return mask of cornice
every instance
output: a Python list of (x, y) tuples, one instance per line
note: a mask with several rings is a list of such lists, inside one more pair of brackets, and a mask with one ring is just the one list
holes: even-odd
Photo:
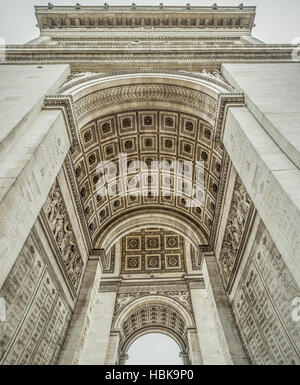
[(202, 47), (194, 50), (190, 49), (178, 49), (162, 48), (144, 49), (128, 48), (121, 51), (116, 48), (111, 50), (100, 48), (97, 49), (77, 48), (70, 49), (69, 47), (62, 50), (51, 47), (28, 48), (18, 47), (7, 47), (5, 64), (33, 64), (62, 63), (66, 64), (77, 63), (145, 63), (165, 62), (176, 63), (180, 62), (193, 63), (224, 63), (228, 62), (235, 63), (250, 63), (281, 62), (293, 62), (292, 56), (293, 46), (280, 46), (270, 48), (261, 44), (260, 47), (249, 47), (241, 49), (231, 49), (231, 47), (226, 47), (206, 48)]
[(211, 27), (214, 28), (226, 28), (230, 29), (241, 28), (245, 28), (252, 29), (255, 15), (255, 7), (219, 7), (215, 6), (209, 7), (192, 7), (188, 4), (183, 7), (166, 7), (162, 5), (158, 7), (139, 7), (133, 4), (131, 7), (109, 7), (107, 3), (102, 7), (83, 7), (78, 4), (74, 7), (55, 7), (50, 4), (46, 7), (36, 7), (36, 15), (40, 30), (67, 28), (70, 29), (79, 27), (92, 29), (99, 27), (106, 28), (117, 27), (121, 29), (130, 27), (135, 28), (143, 27), (152, 29), (153, 28), (162, 27), (168, 29), (177, 28), (177, 27), (198, 29)]
[(120, 53), (120, 47), (126, 48), (126, 51), (135, 51), (139, 53), (143, 51), (143, 47), (146, 46), (147, 52), (161, 50), (165, 52), (169, 51), (173, 53), (174, 51), (178, 50), (181, 52), (184, 50), (191, 53), (200, 51), (215, 52), (229, 52), (233, 54), (247, 52), (268, 52), (284, 50), (291, 51), (297, 46), (289, 44), (227, 44), (225, 45), (216, 43), (213, 45), (208, 45), (191, 41), (190, 45), (179, 45), (169, 46), (156, 44), (152, 46), (144, 42), (134, 45), (131, 42), (127, 44), (114, 42), (114, 44), (105, 45), (100, 42), (97, 44), (72, 44), (64, 45), (60, 44), (56, 45), (6, 45), (5, 48), (8, 54), (15, 51), (19, 52), (23, 51), (27, 53), (28, 51), (44, 53), (64, 53), (66, 54), (74, 51), (76, 53), (80, 52), (85, 52), (89, 54), (94, 53), (118, 50)]
[(73, 13), (94, 13), (96, 12), (108, 14), (121, 12), (138, 13), (148, 12), (155, 13), (185, 12), (190, 13), (212, 13), (216, 14), (221, 13), (248, 13), (255, 14), (256, 8), (255, 6), (234, 6), (218, 6), (216, 9), (212, 6), (189, 6), (189, 4), (182, 6), (136, 6), (110, 6), (107, 4), (103, 6), (51, 6), (51, 2), (49, 6), (35, 6), (35, 14), (52, 13), (66, 13), (64, 12)]

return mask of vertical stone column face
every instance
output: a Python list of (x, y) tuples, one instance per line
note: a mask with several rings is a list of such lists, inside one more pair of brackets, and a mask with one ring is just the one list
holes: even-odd
[(108, 350), (112, 346), (109, 346), (111, 329), (115, 305), (116, 295), (116, 291), (109, 291), (107, 292), (98, 292), (96, 296), (94, 308), (91, 316), (91, 320), (84, 347), (80, 359), (79, 364), (100, 365), (104, 365), (106, 361)]
[(198, 337), (197, 333), (197, 329), (189, 329), (187, 333), (188, 338), (189, 350), (189, 363), (193, 365), (198, 365), (202, 364), (202, 359), (201, 354)]
[(190, 290), (192, 302), (194, 318), (196, 324), (198, 337), (202, 360), (203, 365), (219, 365), (232, 364), (232, 361), (225, 356), (222, 345), (219, 338), (216, 322), (213, 315), (207, 291), (205, 288), (199, 288), (199, 285), (190, 284)]
[(94, 308), (100, 282), (101, 276), (101, 270), (99, 261), (95, 260), (90, 260), (87, 264), (79, 295), (73, 315), (72, 320), (59, 360), (59, 365), (72, 365), (79, 364), (82, 351), (83, 350), (91, 322), (92, 313)]
[(114, 332), (113, 330), (110, 334), (110, 338), (109, 341), (108, 348), (105, 361), (105, 365), (114, 365), (118, 363), (118, 352), (119, 346), (120, 336), (119, 332)]

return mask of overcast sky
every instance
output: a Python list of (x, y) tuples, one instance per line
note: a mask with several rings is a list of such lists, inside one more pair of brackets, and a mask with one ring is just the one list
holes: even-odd
[[(199, 0), (195, 1), (191, 0), (185, 0), (181, 1), (175, 0), (162, 1), (166, 5), (183, 5), (189, 1), (192, 6), (211, 5), (215, 3), (219, 5), (237, 5), (242, 2), (246, 5), (257, 5), (256, 26), (253, 30), (253, 35), (262, 40), (268, 43), (289, 43), (295, 38), (300, 37), (300, 25), (299, 21), (300, 9), (300, 0)], [(34, 38), (39, 34), (34, 13), (34, 5), (47, 5), (49, 0), (0, 0), (0, 37), (4, 38), (7, 44), (21, 44)], [(107, 0), (109, 5), (130, 5), (133, 1), (138, 5), (157, 5), (163, 0), (127, 0)], [(83, 5), (103, 5), (104, 1), (96, 0), (50, 0), (55, 5), (73, 5), (77, 2)]]
[(129, 358), (125, 364), (132, 365), (151, 365), (149, 364), (156, 365), (182, 365), (182, 360), (179, 356), (180, 350), (178, 344), (174, 340), (167, 336), (163, 334), (157, 333), (152, 333), (143, 336), (136, 340), (130, 347), (128, 352)]

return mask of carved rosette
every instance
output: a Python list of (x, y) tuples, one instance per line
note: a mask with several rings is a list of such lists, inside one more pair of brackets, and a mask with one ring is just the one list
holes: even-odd
[(222, 276), (227, 288), (232, 280), (235, 272), (237, 268), (245, 235), (249, 226), (249, 220), (248, 220), (253, 209), (253, 204), (239, 176), (237, 176), (236, 179), (231, 204), (224, 235), (223, 242), (219, 258), (219, 263)]

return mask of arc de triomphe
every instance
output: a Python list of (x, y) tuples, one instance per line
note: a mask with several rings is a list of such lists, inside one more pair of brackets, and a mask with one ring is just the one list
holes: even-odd
[[(161, 332), (171, 337), (180, 345), (183, 364), (300, 364), (300, 290), (299, 252), (300, 248), (300, 129), (300, 72), (293, 45), (267, 45), (252, 36), (255, 7), (197, 7), (137, 6), (57, 7), (50, 5), (35, 7), (40, 37), (23, 45), (5, 47), (5, 60), (0, 67), (0, 158), (0, 296), (6, 314), (0, 321), (0, 364), (125, 364), (130, 345), (143, 334)], [(188, 205), (200, 175), (204, 183), (198, 204)], [(190, 165), (184, 178), (173, 166), (174, 162)], [(144, 166), (136, 169), (137, 160)]]

